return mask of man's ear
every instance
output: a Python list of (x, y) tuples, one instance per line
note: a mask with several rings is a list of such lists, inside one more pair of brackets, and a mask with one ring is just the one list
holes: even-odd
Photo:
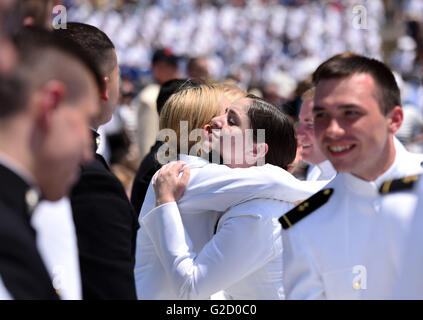
[(389, 123), (389, 132), (393, 134), (395, 134), (399, 129), (403, 121), (403, 112), (401, 107), (399, 106), (395, 106), (388, 115)]
[(108, 101), (109, 99), (109, 95), (108, 90), (110, 78), (106, 76), (102, 79), (103, 85), (100, 92), (100, 98), (105, 101)]
[(51, 118), (53, 113), (63, 101), (66, 93), (66, 86), (60, 81), (52, 80), (48, 82), (39, 90), (38, 101), (34, 106), (33, 112), (36, 114), (36, 117), (41, 127), (46, 129), (49, 127)]
[(27, 16), (26, 18), (25, 16), (22, 22), (22, 25), (25, 26), (30, 26), (34, 25), (35, 21), (33, 17)]
[(268, 151), (268, 146), (267, 144), (263, 142), (264, 143), (254, 143), (253, 148), (253, 154), (256, 158), (261, 159), (259, 158), (264, 158)]

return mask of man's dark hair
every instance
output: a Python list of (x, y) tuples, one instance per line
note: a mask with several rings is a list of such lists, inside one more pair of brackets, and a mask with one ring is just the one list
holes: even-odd
[(288, 117), (276, 107), (270, 103), (252, 94), (249, 94), (245, 97), (252, 100), (247, 113), (253, 132), (253, 136), (254, 142), (257, 142), (257, 129), (265, 129), (265, 142), (268, 146), (268, 151), (265, 157), (265, 163), (271, 164), (286, 169), (294, 160), (296, 156), (297, 144), (294, 127)]
[(385, 116), (396, 106), (401, 106), (401, 101), (400, 92), (394, 76), (390, 69), (383, 63), (375, 59), (374, 59), (348, 52), (346, 53), (337, 55), (322, 63), (313, 74), (313, 82), (316, 86), (320, 81), (334, 79), (342, 79), (350, 77), (355, 74), (364, 73), (372, 76), (378, 89), (375, 96), (379, 103), (380, 110)]
[(152, 57), (151, 63), (153, 65), (159, 62), (164, 62), (173, 67), (176, 68), (178, 67), (178, 58), (177, 56), (173, 54), (172, 50), (169, 48), (165, 48), (163, 49), (159, 49), (155, 51)]
[(63, 37), (65, 39), (69, 39), (77, 43), (96, 64), (98, 69), (101, 70), (103, 75), (107, 75), (111, 73), (115, 67), (117, 63), (114, 52), (115, 46), (108, 36), (102, 31), (94, 26), (82, 23), (72, 22), (67, 22), (67, 29), (59, 29), (54, 31), (59, 37)]
[(162, 84), (156, 101), (157, 109), (159, 115), (161, 111), (166, 102), (172, 94), (173, 94), (181, 90), (188, 89), (197, 86), (199, 86), (202, 82), (190, 79), (172, 79)]
[(18, 62), (15, 68), (11, 74), (2, 76), (0, 80), (0, 118), (10, 116), (19, 112), (23, 109), (31, 94), (35, 90), (41, 87), (49, 80), (59, 80), (66, 84), (65, 100), (69, 101), (75, 101), (85, 94), (88, 89), (84, 80), (85, 78), (75, 70), (68, 66), (70, 59), (78, 63), (83, 67), (91, 74), (99, 88), (102, 86), (102, 78), (96, 66), (78, 45), (71, 41), (66, 41), (56, 37), (54, 33), (35, 27), (23, 27), (13, 39), (18, 53)]

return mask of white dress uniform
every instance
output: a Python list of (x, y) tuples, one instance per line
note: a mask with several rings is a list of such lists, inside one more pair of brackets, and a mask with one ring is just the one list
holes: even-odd
[[(383, 271), (378, 278), (378, 282), (383, 283), (386, 290), (386, 298), (390, 299), (400, 297), (398, 291), (395, 287), (399, 285), (405, 289), (400, 293), (404, 297), (415, 297), (411, 289), (414, 287), (419, 276), (410, 272), (416, 265), (414, 257), (409, 253), (406, 261), (404, 255), (410, 245), (412, 250), (416, 247), (419, 251), (421, 247), (418, 243), (412, 244), (405, 239), (410, 235), (410, 231), (413, 227), (416, 212), (418, 197), (416, 191), (412, 188), (419, 176), (415, 175), (395, 180), (388, 180), (381, 188), (383, 195), (381, 199), (381, 213), (374, 228), (372, 242), (374, 245), (369, 248), (366, 265), (370, 266), (375, 270), (378, 268)], [(374, 250), (380, 250), (381, 248), (385, 249), (378, 254), (378, 259), (371, 258), (375, 255)], [(413, 284), (410, 288), (410, 280)]]
[(8, 291), (4, 285), (4, 284), (2, 280), (0, 275), (0, 300), (13, 300), (13, 299)]
[[(284, 170), (271, 165), (241, 169), (233, 169), (220, 165), (212, 164), (202, 158), (180, 155), (180, 159), (188, 162), (191, 170), (190, 181), (184, 194), (178, 203), (183, 225), (192, 242), (192, 250), (197, 254), (212, 237), (219, 217), (230, 208), (245, 201), (260, 198), (276, 199), (291, 202), (303, 200), (323, 187), (327, 182), (323, 181), (315, 182), (300, 181)], [(138, 232), (137, 239), (135, 276), (138, 299), (181, 299), (180, 293), (174, 291), (173, 287), (167, 278), (165, 270), (157, 254), (153, 243), (143, 224), (143, 219), (150, 211), (155, 210), (155, 196), (152, 184), (150, 184), (139, 218), (141, 227)], [(173, 225), (159, 229), (159, 235), (164, 241), (175, 232)], [(183, 229), (177, 231), (184, 233)]]
[(392, 297), (396, 299), (423, 299), (423, 278), (422, 274), (423, 266), (423, 250), (422, 252), (423, 235), (422, 231), (423, 225), (423, 177), (420, 175), (418, 185), (413, 194), (418, 197), (410, 225), (410, 231), (404, 241), (399, 270), (399, 279), (393, 290)]
[(287, 202), (265, 199), (257, 199), (245, 202), (230, 209), (219, 219), (216, 233), (198, 254), (193, 250), (193, 245), (189, 235), (185, 230), (176, 202), (163, 205), (153, 210), (142, 219), (143, 227), (150, 236), (173, 290), (177, 295), (179, 299), (206, 299), (219, 290), (223, 289), (233, 299), (253, 300), (264, 299), (285, 299), (283, 288), (282, 240), (281, 227), (278, 221), (279, 216), (295, 206)]
[(379, 249), (384, 244), (383, 256), (380, 252), (377, 260), (370, 258), (375, 254), (373, 245), (368, 254), (368, 264), (373, 264), (375, 268), (379, 267), (383, 272), (385, 279), (380, 279), (391, 286), (386, 291), (386, 297), (390, 299), (423, 299), (423, 281), (422, 272), (423, 268), (422, 239), (422, 227), (423, 183), (423, 177), (415, 175), (396, 180), (389, 180), (384, 184), (382, 188), (386, 194), (382, 197), (381, 208), (381, 214), (374, 229), (373, 240)]
[(37, 233), (37, 244), (40, 254), (53, 281), (53, 285), (62, 300), (82, 300), (81, 282), (78, 251), (76, 235), (71, 206), (69, 198), (66, 197), (56, 202), (45, 201), (41, 201), (35, 210), (31, 220), (33, 226)]
[[(373, 253), (370, 261), (377, 261), (386, 257), (386, 248), (383, 242), (373, 243), (374, 224), (378, 222), (378, 215), (383, 214), (380, 210), (382, 198), (379, 193), (379, 189), (386, 180), (398, 178), (422, 172), (421, 161), (421, 155), (411, 154), (397, 141), (395, 141), (396, 155), (394, 163), (386, 172), (375, 180), (370, 182), (362, 180), (350, 174), (339, 173), (325, 188), (334, 190), (326, 203), (314, 210), (305, 218), (298, 222), (283, 233), (284, 253), (285, 289), (288, 299), (380, 299), (385, 297), (393, 280), (387, 281), (379, 281), (389, 278), (389, 271), (385, 274), (385, 269), (376, 263), (369, 263), (369, 250)], [(306, 201), (303, 205), (303, 211), (307, 205)]]
[(331, 180), (335, 177), (337, 173), (336, 171), (329, 160), (325, 160), (325, 161), (311, 167), (307, 174), (306, 180), (309, 181), (327, 180)]

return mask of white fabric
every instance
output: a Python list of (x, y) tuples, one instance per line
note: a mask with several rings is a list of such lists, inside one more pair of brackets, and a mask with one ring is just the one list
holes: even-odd
[(187, 299), (206, 299), (219, 290), (224, 289), (234, 299), (284, 299), (282, 280), (282, 244), (281, 227), (277, 218), (294, 206), (287, 203), (274, 200), (262, 200), (258, 199), (246, 202), (232, 208), (221, 217), (218, 224), (217, 232), (197, 255), (193, 250), (193, 246), (189, 236), (185, 231), (178, 208), (175, 202), (166, 204), (154, 209), (142, 219), (143, 225), (152, 240), (172, 286), (178, 298)]
[[(423, 299), (423, 279), (422, 275), (423, 265), (423, 252), (422, 250), (423, 236), (422, 230), (423, 226), (423, 179), (421, 175), (419, 181), (417, 188), (412, 193), (399, 195), (408, 198), (402, 199), (397, 199), (399, 204), (395, 208), (399, 211), (392, 209), (392, 213), (398, 212), (402, 213), (407, 217), (411, 214), (411, 218), (406, 226), (408, 227), (405, 239), (400, 248), (402, 249), (400, 257), (398, 272), (399, 278), (393, 289), (391, 297), (395, 299)], [(401, 206), (406, 203), (405, 199), (411, 199), (410, 204), (404, 208)], [(414, 210), (406, 211), (414, 205)], [(396, 222), (396, 218), (393, 222)]]
[(54, 288), (59, 292), (61, 300), (78, 300), (82, 299), (81, 283), (78, 252), (77, 242), (70, 200), (66, 197), (56, 202), (41, 201), (35, 210), (31, 220), (33, 226), (37, 233), (37, 246), (43, 260), (52, 279)]
[[(190, 181), (182, 198), (178, 203), (183, 225), (192, 242), (192, 248), (195, 253), (199, 252), (212, 237), (219, 217), (230, 208), (242, 202), (258, 198), (264, 198), (281, 200), (292, 202), (305, 199), (323, 187), (328, 182), (312, 182), (300, 181), (284, 170), (271, 165), (241, 169), (231, 169), (225, 166), (212, 164), (202, 158), (181, 155), (180, 159), (188, 162), (191, 169)], [(178, 299), (178, 295), (174, 292), (168, 280), (164, 269), (158, 257), (153, 244), (143, 226), (138, 230), (137, 239), (135, 274), (138, 299)], [(155, 197), (153, 187), (150, 183), (139, 217), (140, 225), (142, 225), (142, 220), (155, 206)]]
[[(381, 207), (372, 235), (371, 243), (374, 244), (369, 249), (367, 254), (366, 265), (371, 266), (372, 270), (380, 269), (384, 272), (379, 274), (376, 285), (384, 286), (386, 295), (382, 298), (414, 298), (423, 299), (423, 294), (417, 295), (416, 292), (423, 292), (421, 288), (418, 288), (421, 275), (421, 269), (417, 272), (417, 268), (423, 266), (416, 261), (421, 255), (421, 243), (417, 242), (410, 242), (417, 239), (404, 240), (411, 235), (410, 230), (416, 225), (414, 219), (419, 219), (416, 208), (418, 198), (415, 190), (404, 190), (402, 191), (395, 191), (381, 197)], [(377, 255), (377, 259), (374, 259), (376, 249), (380, 251)], [(409, 251), (404, 258), (405, 252), (408, 248)], [(421, 228), (417, 233), (421, 234)], [(414, 230), (414, 238), (417, 230)], [(394, 287), (399, 285), (401, 289)]]
[(12, 296), (10, 294), (4, 285), (4, 284), (0, 275), (0, 300), (13, 300)]
[(331, 180), (335, 177), (337, 173), (336, 171), (329, 160), (325, 160), (325, 161), (311, 167), (311, 168), (307, 174), (306, 180), (309, 181), (330, 180)]
[[(378, 299), (385, 298), (394, 279), (390, 278), (390, 267), (384, 266), (385, 257), (390, 255), (382, 243), (372, 241), (374, 230), (374, 225), (380, 213), (381, 197), (378, 190), (384, 181), (422, 172), (420, 156), (407, 152), (399, 142), (395, 140), (396, 157), (392, 166), (382, 175), (372, 182), (362, 180), (350, 174), (340, 173), (325, 187), (335, 189), (328, 202), (286, 231), (283, 236), (284, 244), (285, 289), (288, 299)], [(352, 288), (355, 281), (364, 288)], [(372, 263), (369, 263), (368, 251), (372, 252), (371, 259)]]

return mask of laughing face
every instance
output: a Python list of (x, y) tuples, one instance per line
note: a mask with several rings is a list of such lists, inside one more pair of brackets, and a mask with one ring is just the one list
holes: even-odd
[(318, 164), (327, 159), (320, 150), (316, 141), (314, 134), (314, 126), (312, 110), (315, 102), (311, 99), (306, 99), (308, 100), (304, 100), (301, 106), (299, 116), (299, 122), (297, 132), (298, 139), (300, 144), (302, 148), (301, 155), (303, 160), (311, 164)]
[(372, 77), (368, 74), (355, 74), (348, 78), (321, 80), (316, 87), (315, 104), (313, 110), (315, 136), (321, 150), (330, 161), (338, 172), (347, 172), (368, 181), (374, 180), (388, 169), (395, 159), (395, 149), (393, 143), (393, 135), (402, 122), (402, 112), (400, 107), (396, 107), (386, 116), (382, 114), (376, 94), (378, 89)]

